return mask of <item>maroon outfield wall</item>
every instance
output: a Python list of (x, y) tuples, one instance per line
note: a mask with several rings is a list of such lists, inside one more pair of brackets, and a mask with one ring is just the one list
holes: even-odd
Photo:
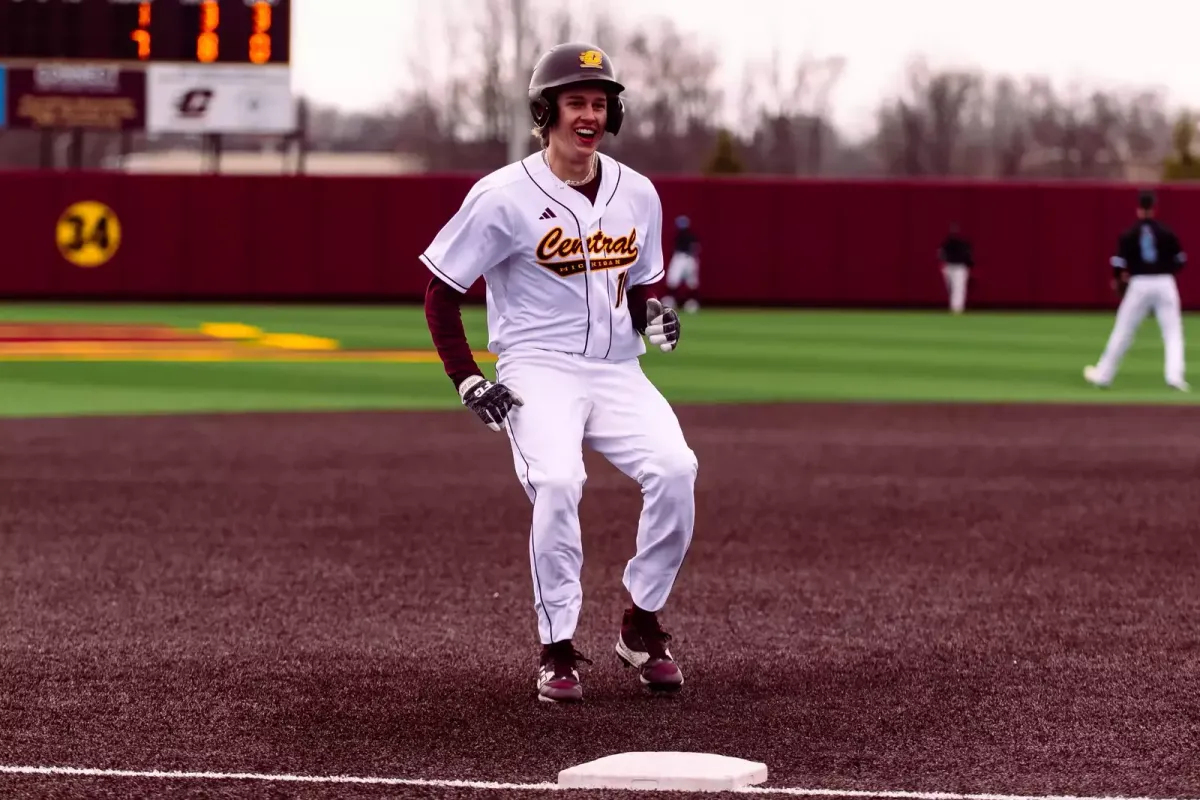
[[(460, 202), (472, 176), (349, 177), (138, 176), (104, 173), (0, 173), (0, 295), (6, 298), (412, 300), (421, 295), (428, 276), (415, 257)], [(941, 306), (945, 296), (934, 254), (949, 222), (957, 219), (974, 242), (980, 267), (970, 300), (975, 307), (1113, 307), (1107, 262), (1118, 231), (1133, 220), (1134, 187), (1109, 184), (1016, 184), (953, 182), (808, 182), (769, 180), (658, 179), (668, 231), (675, 214), (689, 214), (703, 242), (703, 291), (710, 302), (864, 306)], [(68, 205), (95, 200), (112, 208), (123, 232), (115, 255), (97, 267), (79, 267), (65, 259), (56, 245), (56, 223)], [(1162, 217), (1179, 231), (1186, 246), (1200, 247), (1200, 188), (1162, 188)], [(1180, 280), (1185, 306), (1200, 308), (1200, 278), (1186, 270)]]

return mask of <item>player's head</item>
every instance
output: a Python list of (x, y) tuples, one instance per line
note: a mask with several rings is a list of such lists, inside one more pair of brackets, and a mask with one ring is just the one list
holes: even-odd
[[(541, 56), (533, 69), (528, 92), (530, 108), (534, 123), (533, 133), (547, 146), (553, 139), (560, 147), (590, 155), (606, 132), (616, 135), (619, 131), (624, 117), (624, 107), (620, 95), (626, 88), (617, 81), (615, 70), (608, 55), (597, 47), (587, 43), (572, 42), (555, 46)], [(590, 137), (578, 132), (592, 130)]]
[(1156, 194), (1151, 190), (1143, 190), (1139, 193), (1138, 204), (1138, 216), (1142, 218), (1150, 217), (1154, 215), (1156, 204)]
[(681, 229), (685, 229), (689, 227), (690, 223), (690, 219), (685, 215), (681, 215), (676, 217), (675, 222), (677, 228)]

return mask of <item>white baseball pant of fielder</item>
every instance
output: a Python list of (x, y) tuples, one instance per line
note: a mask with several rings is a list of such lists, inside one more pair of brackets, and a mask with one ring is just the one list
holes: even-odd
[(950, 309), (953, 313), (960, 314), (964, 312), (966, 303), (967, 292), (970, 275), (968, 266), (961, 264), (944, 264), (943, 273), (949, 294)]
[(694, 492), (698, 463), (669, 404), (643, 372), (638, 359), (647, 348), (632, 323), (626, 295), (631, 286), (654, 283), (663, 277), (661, 202), (649, 179), (601, 153), (601, 183), (594, 205), (552, 173), (539, 152), (481, 178), (420, 258), (431, 272), (463, 293), (480, 277), (485, 277), (490, 351), (497, 353), (497, 379), (522, 398), (523, 404), (510, 410), (506, 423), (516, 473), (533, 507), (528, 547), (540, 639), (544, 645), (573, 638), (582, 606), (581, 572), (583, 553), (578, 508), (586, 478), (582, 447), (588, 445), (641, 485), (644, 500), (633, 554), (625, 567), (623, 581), (635, 604), (646, 611), (659, 611), (666, 603), (692, 538), (695, 514)]
[(1180, 298), (1175, 277), (1169, 274), (1154, 275), (1135, 275), (1131, 277), (1118, 309), (1112, 330), (1101, 358), (1088, 373), (1088, 380), (1100, 385), (1108, 385), (1114, 380), (1118, 369), (1141, 324), (1150, 313), (1154, 313), (1160, 329), (1164, 345), (1164, 378), (1169, 385), (1186, 386), (1184, 378), (1185, 366), (1183, 329)]
[(694, 291), (699, 288), (699, 266), (698, 259), (690, 253), (679, 252), (673, 255), (667, 269), (666, 284), (669, 290), (677, 290), (682, 284)]

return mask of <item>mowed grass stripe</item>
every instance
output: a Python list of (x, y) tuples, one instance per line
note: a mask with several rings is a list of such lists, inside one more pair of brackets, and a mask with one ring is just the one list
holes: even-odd
[[(1111, 329), (1112, 314), (980, 314), (953, 317), (942, 312), (864, 312), (707, 310), (684, 317), (684, 340), (680, 351), (666, 355), (652, 348), (643, 360), (644, 368), (673, 402), (874, 401), (1123, 402), (1152, 403), (1195, 402), (1196, 396), (1167, 391), (1162, 379), (1162, 343), (1153, 319), (1144, 324), (1113, 391), (1099, 392), (1082, 382), (1081, 367), (1096, 360)], [(364, 363), (102, 363), (11, 362), (0, 364), (0, 415), (119, 413), (225, 410), (462, 408), (439, 362), (424, 364)], [(34, 306), (0, 307), (0, 321), (151, 322), (195, 328), (203, 322), (240, 322), (278, 333), (294, 333), (335, 338), (345, 347), (432, 349), (421, 307), (205, 306)], [(482, 307), (467, 307), (463, 318), (473, 347), (486, 347), (486, 324)], [(1200, 321), (1192, 314), (1185, 321), (1189, 353), (1200, 347)]]

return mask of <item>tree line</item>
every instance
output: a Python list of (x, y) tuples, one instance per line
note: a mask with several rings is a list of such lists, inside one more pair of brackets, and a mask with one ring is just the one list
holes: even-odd
[[(988, 74), (981, 69), (938, 68), (918, 57), (898, 66), (902, 89), (879, 103), (868, 135), (853, 137), (838, 129), (833, 119), (838, 86), (848, 67), (844, 58), (805, 56), (789, 64), (775, 51), (756, 63), (741, 65), (742, 79), (735, 97), (728, 97), (719, 84), (720, 55), (667, 18), (627, 27), (602, 11), (581, 35), (572, 11), (541, 0), (469, 0), (474, 25), (463, 26), (455, 16), (423, 36), (450, 54), (455, 69), (438, 72), (428, 67), (428, 49), (414, 50), (410, 67), (415, 79), (388, 110), (350, 117), (328, 108), (314, 111), (312, 132), (331, 147), (375, 147), (417, 154), (431, 170), (479, 172), (505, 164), (510, 131), (529, 124), (525, 104), (510, 101), (537, 54), (556, 42), (582, 38), (600, 43), (616, 59), (628, 93), (627, 127), (606, 145), (607, 151), (640, 170), (659, 174), (742, 173), (826, 177), (930, 177), (1104, 179), (1200, 179), (1200, 167), (1191, 150), (1197, 123), (1186, 108), (1174, 108), (1158, 87), (1058, 86), (1046, 78)], [(736, 125), (722, 126), (718, 110), (735, 108)], [(523, 22), (524, 39), (513, 34)], [(523, 152), (537, 147), (530, 137)], [(355, 132), (339, 139), (337, 131)]]
[[(1056, 86), (1047, 78), (989, 74), (977, 69), (935, 67), (919, 57), (899, 66), (901, 89), (878, 104), (869, 134), (851, 138), (833, 122), (838, 85), (848, 66), (843, 59), (805, 56), (789, 64), (772, 52), (760, 63), (745, 65), (738, 95), (730, 98), (719, 86), (720, 57), (667, 18), (628, 28), (601, 13), (582, 37), (600, 43), (618, 62), (621, 78), (628, 88), (626, 128), (606, 145), (607, 151), (638, 169), (653, 174), (739, 173), (831, 177), (960, 177), (1006, 179), (1200, 179), (1200, 167), (1191, 149), (1197, 123), (1187, 109), (1173, 107), (1157, 87)], [(540, 0), (470, 0), (473, 14), (421, 32), (422, 46), (406, 46), (410, 83), (385, 107), (359, 114), (304, 102), (304, 145), (311, 150), (399, 153), (415, 156), (431, 171), (483, 172), (507, 162), (512, 135), (530, 124), (526, 105), (519, 101), (519, 88), (536, 56), (554, 42), (581, 38), (570, 9), (527, 8)], [(0, 137), (0, 165), (34, 165), (44, 144), (11, 132)], [(94, 162), (117, 146), (115, 138), (95, 135), (82, 145), (82, 160)], [(124, 137), (120, 146), (138, 149), (177, 147), (187, 138)], [(224, 149), (259, 148), (262, 143), (225, 136)], [(454, 68), (440, 69), (428, 59), (433, 48)], [(718, 111), (732, 107), (735, 125), (722, 125)], [(538, 146), (530, 136), (521, 145), (524, 154)]]

